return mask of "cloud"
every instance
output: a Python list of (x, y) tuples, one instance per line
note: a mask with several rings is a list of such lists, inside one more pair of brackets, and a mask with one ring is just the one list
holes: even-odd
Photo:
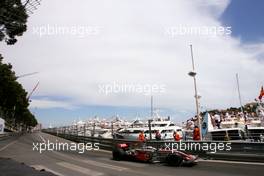
[(71, 104), (67, 102), (62, 101), (58, 101), (46, 99), (32, 99), (30, 104), (30, 108), (48, 109), (55, 108), (60, 108), (67, 109), (71, 110), (77, 108)]
[(209, 15), (213, 15), (218, 18), (218, 16), (219, 18), (226, 9), (230, 3), (232, 1), (228, 0), (219, 0), (209, 1), (201, 0), (197, 0), (193, 2), (197, 3), (197, 6), (204, 9), (208, 14), (209, 12)]
[[(217, 18), (224, 12), (230, 1), (194, 1), (179, 0), (175, 1), (147, 0), (137, 1), (125, 0), (106, 1), (108, 0), (88, 1), (74, 0), (65, 2), (59, 1), (46, 0), (30, 18), (27, 32), (15, 46), (3, 46), (3, 53), (6, 60), (12, 63), (17, 73), (22, 74), (36, 71), (40, 74), (18, 80), (30, 91), (36, 82), (40, 81), (39, 89), (34, 94), (38, 96), (52, 97), (57, 96), (69, 97), (68, 101), (35, 100), (31, 103), (40, 108), (62, 107), (67, 108), (80, 105), (142, 106), (148, 106), (150, 97), (141, 94), (121, 93), (108, 95), (100, 94), (98, 84), (110, 84), (114, 82), (142, 84), (166, 84), (166, 90), (164, 94), (155, 95), (155, 104), (159, 107), (163, 107), (186, 111), (194, 110), (194, 94), (193, 81), (187, 74), (191, 69), (191, 62), (189, 45), (193, 44), (195, 63), (198, 74), (197, 79), (199, 93), (202, 97), (201, 104), (209, 108), (218, 108), (238, 105), (235, 74), (239, 72), (243, 102), (251, 101), (257, 96), (259, 87), (263, 84), (263, 74), (264, 64), (256, 58), (256, 54), (263, 51), (263, 47), (248, 49), (240, 40), (227, 35), (182, 35), (170, 36), (166, 34), (166, 29), (179, 26), (194, 27), (221, 27), (221, 23)], [(47, 25), (72, 27), (81, 26), (99, 27), (98, 34), (82, 37), (67, 34), (39, 36), (32, 30), (37, 27), (47, 27)]]

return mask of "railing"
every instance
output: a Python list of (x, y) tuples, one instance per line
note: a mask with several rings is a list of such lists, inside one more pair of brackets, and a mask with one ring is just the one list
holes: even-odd
[[(210, 140), (208, 139), (213, 139), (214, 141), (235, 140), (245, 140), (248, 142), (264, 142), (264, 129), (263, 132), (257, 133), (250, 133), (247, 135), (243, 133), (235, 132), (228, 132), (228, 133), (227, 137), (225, 131), (219, 132), (219, 134), (213, 133), (215, 134), (207, 134), (204, 138)], [(57, 133), (69, 134), (83, 136), (93, 136), (97, 134), (96, 129), (92, 126), (88, 126), (84, 125), (80, 126), (76, 125), (71, 125), (73, 126), (68, 126), (52, 128), (46, 129), (50, 132)], [(192, 140), (192, 137), (193, 133), (190, 129), (189, 131), (184, 131), (183, 134), (183, 140)], [(167, 133), (163, 134), (162, 133), (162, 138), (167, 139), (166, 134)], [(111, 132), (115, 134), (115, 130), (111, 128)], [(152, 133), (152, 139), (154, 138), (155, 134), (156, 133)], [(150, 133), (145, 133), (146, 137), (148, 137)]]
[(3, 133), (5, 134), (0, 134), (0, 140), (2, 140), (6, 139), (9, 135), (8, 133)]
[[(212, 159), (237, 160), (242, 161), (259, 161), (264, 162), (264, 142), (257, 142), (235, 141), (182, 141), (178, 142), (174, 141), (165, 141), (147, 140), (144, 145), (152, 146), (158, 149), (175, 149), (180, 150), (191, 153), (196, 154), (203, 158)], [(118, 143), (131, 143), (135, 144), (140, 142), (139, 141), (133, 140), (109, 139), (93, 137), (83, 136), (78, 135), (74, 134), (60, 133), (59, 131), (55, 132), (54, 131), (42, 130), (44, 132), (73, 141), (79, 143), (98, 143), (100, 148), (101, 149), (112, 150), (113, 146)]]

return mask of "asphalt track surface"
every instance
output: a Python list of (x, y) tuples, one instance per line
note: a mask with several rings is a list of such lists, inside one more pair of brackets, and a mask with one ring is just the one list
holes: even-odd
[[(102, 150), (94, 151), (87, 151), (81, 154), (76, 151), (45, 151), (41, 153), (35, 149), (33, 150), (34, 145), (32, 144), (47, 142), (48, 140), (51, 142), (57, 142), (70, 143), (70, 141), (47, 134), (43, 133), (33, 133), (18, 137), (14, 137), (0, 141), (0, 158), (2, 158), (0, 164), (0, 176), (27, 175), (32, 171), (39, 172), (42, 170), (48, 171), (47, 175), (72, 176), (150, 176), (171, 176), (175, 175), (184, 176), (233, 176), (252, 175), (257, 176), (259, 175), (264, 176), (264, 163), (229, 162), (227, 161), (209, 161), (201, 160), (196, 166), (190, 167), (170, 167), (163, 164), (154, 164), (140, 163), (125, 161), (115, 161), (111, 159), (111, 152)], [(27, 172), (22, 173), (21, 168), (15, 167), (11, 162), (24, 163), (23, 166), (28, 165)], [(4, 159), (3, 158), (11, 158), (12, 161)], [(1, 164), (1, 162), (5, 163), (5, 165)], [(32, 167), (30, 171), (28, 167)]]

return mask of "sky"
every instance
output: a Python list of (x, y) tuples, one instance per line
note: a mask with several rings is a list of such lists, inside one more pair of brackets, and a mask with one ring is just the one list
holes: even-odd
[(12, 63), (13, 68), (17, 75), (35, 72), (39, 73), (29, 76), (17, 79), (29, 93), (39, 81), (39, 85), (31, 97), (30, 109), (44, 126), (50, 125), (55, 126), (70, 124), (75, 120), (86, 120), (95, 116), (102, 118), (109, 119), (117, 115), (124, 119), (147, 118), (150, 114), (150, 99), (152, 94), (155, 109), (162, 115), (171, 116), (174, 121), (181, 122), (195, 115), (194, 86), (193, 80), (188, 74), (192, 69), (190, 46), (192, 43), (198, 91), (202, 110), (219, 108), (238, 107), (239, 103), (236, 80), (236, 74), (238, 73), (243, 104), (253, 101), (258, 95), (261, 85), (264, 85), (263, 76), (264, 62), (263, 19), (262, 21), (264, 3), (259, 0), (250, 1), (208, 0), (114, 0), (110, 1), (104, 0), (44, 0), (41, 4), (28, 19), (28, 28), (26, 33), (18, 38), (18, 42), (12, 46), (8, 46), (1, 42), (0, 51), (4, 57), (4, 61)]
[(240, 38), (244, 43), (259, 42), (264, 42), (263, 33), (264, 24), (262, 18), (261, 20), (261, 16), (263, 16), (263, 12), (264, 2), (260, 0), (248, 1), (250, 0), (241, 1), (237, 0), (233, 0), (226, 9), (224, 13), (223, 13), (221, 17), (221, 21), (226, 25), (232, 25), (233, 30), (232, 31), (232, 35), (237, 38)]

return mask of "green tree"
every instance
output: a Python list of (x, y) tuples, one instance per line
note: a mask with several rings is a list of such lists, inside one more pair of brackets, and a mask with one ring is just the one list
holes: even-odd
[(28, 15), (27, 15), (25, 6), (22, 4), (21, 0), (0, 0), (0, 41), (4, 41), (9, 45), (11, 45), (17, 42), (16, 36), (20, 36), (26, 31), (27, 27), (26, 23), (27, 21)]
[(12, 68), (11, 64), (5, 64), (2, 62), (3, 58), (0, 53), (0, 114), (7, 122), (7, 123), (13, 127), (21, 126), (26, 127), (34, 126), (38, 123), (34, 116), (29, 110), (28, 108), (29, 104), (27, 96), (27, 93), (24, 89), (21, 84), (16, 81), (15, 71), (13, 73)]

